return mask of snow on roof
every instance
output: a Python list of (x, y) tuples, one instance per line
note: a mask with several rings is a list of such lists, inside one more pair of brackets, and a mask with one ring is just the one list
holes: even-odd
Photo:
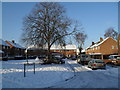
[(88, 47), (87, 49), (96, 47), (100, 45), (110, 38), (114, 40), (112, 37), (108, 37), (106, 38), (102, 41), (98, 43), (95, 43), (95, 44)]
[[(56, 50), (63, 49), (69, 49), (67, 50), (73, 49), (77, 49), (76, 45), (66, 45), (66, 47), (62, 47), (59, 45), (52, 45), (51, 48), (51, 50), (55, 50), (58, 49)], [(30, 47), (29, 45), (27, 49), (38, 49), (42, 48), (36, 45), (30, 45)], [(44, 49), (47, 49), (47, 46), (44, 46)]]
[(1, 49), (0, 52), (0, 53), (4, 53)]
[(86, 52), (84, 48), (81, 52)]
[(103, 53), (89, 53), (89, 55), (101, 55)]
[(23, 49), (25, 48), (20, 45), (16, 43), (11, 42), (13, 41), (8, 41), (10, 44), (17, 48), (21, 48)]
[[(38, 46), (39, 45), (31, 45), (26, 48), (28, 49), (34, 50), (37, 49), (43, 49), (43, 48)], [(46, 49), (46, 45), (44, 48), (45, 49)]]
[(52, 45), (51, 48), (51, 50), (54, 50), (59, 49), (57, 50), (62, 49), (66, 49), (70, 50), (73, 49), (77, 49), (76, 45), (67, 45), (64, 47), (59, 46), (61, 45)]
[[(66, 45), (66, 47), (62, 47), (59, 45), (52, 45), (50, 49), (52, 50), (56, 50), (57, 48), (57, 50), (62, 49), (77, 49), (76, 46), (77, 45)], [(27, 49), (38, 49), (42, 48), (37, 45), (30, 45), (30, 47), (29, 45)], [(47, 46), (45, 46), (45, 49), (47, 49)]]
[(9, 46), (11, 45), (9, 45), (4, 41), (1, 39), (0, 40), (0, 45)]

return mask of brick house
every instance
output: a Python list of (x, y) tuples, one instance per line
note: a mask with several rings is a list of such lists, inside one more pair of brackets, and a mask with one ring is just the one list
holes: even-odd
[(97, 58), (101, 58), (102, 59), (107, 58), (107, 56), (114, 54), (118, 54), (118, 47), (117, 40), (115, 40), (111, 37), (109, 37), (105, 39), (101, 38), (100, 37), (100, 41), (96, 42), (97, 43), (92, 42), (92, 45), (86, 49), (86, 54), (90, 54), (92, 56), (90, 57)]
[(10, 54), (10, 45), (6, 43), (6, 42), (1, 39), (0, 40), (0, 50), (2, 51), (2, 55), (5, 56), (9, 56)]
[(46, 55), (47, 54), (47, 50), (42, 48), (37, 45), (31, 45), (27, 47), (25, 51), (28, 56), (35, 56)]
[(75, 56), (77, 55), (78, 51), (76, 45), (67, 45), (64, 47), (59, 46), (61, 45), (52, 45), (51, 50), (51, 52), (55, 52), (60, 53), (68, 57)]
[[(61, 45), (52, 45), (50, 49), (50, 52), (53, 53), (57, 53), (67, 56), (67, 57), (76, 56), (78, 52), (78, 48), (77, 50), (76, 45), (67, 45), (64, 47), (59, 46)], [(27, 52), (28, 56), (36, 56), (34, 55), (38, 56), (43, 55), (47, 55), (47, 48), (45, 45), (44, 48), (40, 48), (40, 47), (36, 45), (32, 45), (27, 48)]]
[(16, 41), (13, 40), (11, 41), (5, 41), (10, 47), (10, 56), (14, 56), (12, 57), (17, 56), (24, 56), (25, 54), (25, 48), (14, 42)]

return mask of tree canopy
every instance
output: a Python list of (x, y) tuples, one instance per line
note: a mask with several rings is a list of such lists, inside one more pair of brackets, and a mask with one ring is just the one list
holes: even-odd
[(116, 40), (118, 39), (118, 33), (112, 28), (108, 28), (105, 32), (104, 37), (107, 38), (107, 37), (111, 37)]
[(23, 23), (23, 28), (22, 41), (27, 45), (38, 45), (42, 47), (46, 45), (48, 47), (48, 51), (50, 51), (50, 47), (54, 44), (60, 44), (64, 45), (65, 43), (65, 36), (73, 34), (76, 32), (75, 27), (74, 28), (70, 25), (72, 25), (72, 20), (66, 16), (65, 12), (66, 12), (64, 7), (58, 3), (54, 2), (40, 2), (42, 3), (37, 3), (35, 7), (33, 9), (30, 14), (25, 17)]

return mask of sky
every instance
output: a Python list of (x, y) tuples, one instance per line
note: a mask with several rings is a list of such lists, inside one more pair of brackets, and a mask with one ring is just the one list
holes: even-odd
[[(81, 26), (85, 28), (83, 29), (88, 36), (88, 37), (85, 43), (84, 48), (89, 47), (87, 46), (91, 45), (92, 41), (96, 42), (99, 41), (99, 38), (102, 37), (104, 38), (105, 29), (106, 30), (111, 27), (113, 27), (117, 32), (118, 30), (118, 6), (117, 2), (60, 2), (60, 4), (64, 6), (66, 10), (66, 15), (72, 19), (78, 21), (83, 25)], [(31, 2), (3, 2), (2, 5), (2, 38), (3, 40), (7, 40), (11, 41), (12, 40), (16, 40), (14, 41), (22, 45), (23, 45), (20, 41), (21, 35), (23, 31), (22, 32), (23, 24), (23, 18), (30, 13), (32, 9), (35, 5), (37, 3)]]

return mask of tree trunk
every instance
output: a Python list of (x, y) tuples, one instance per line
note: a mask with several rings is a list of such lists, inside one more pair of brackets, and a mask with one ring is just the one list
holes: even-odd
[(51, 57), (50, 50), (50, 45), (48, 45), (48, 61), (50, 61), (50, 55)]

